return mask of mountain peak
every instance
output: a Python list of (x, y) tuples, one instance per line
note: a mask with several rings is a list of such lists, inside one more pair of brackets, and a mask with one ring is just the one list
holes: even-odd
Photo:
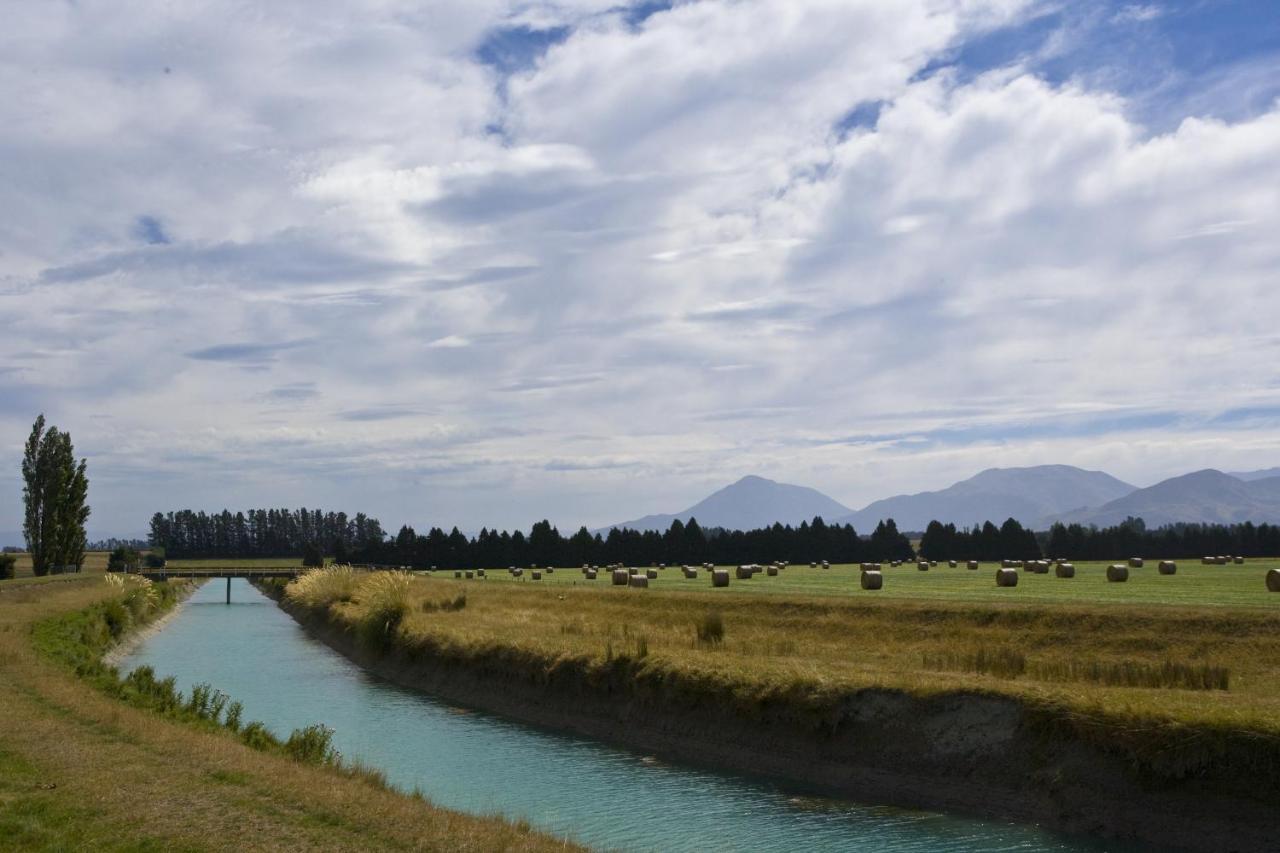
[(778, 523), (795, 525), (819, 515), (828, 520), (848, 514), (850, 510), (826, 495), (812, 488), (778, 482), (756, 475), (747, 475), (717, 491), (685, 510), (677, 513), (652, 515), (610, 526), (640, 530), (666, 530), (675, 519), (685, 522), (695, 517), (703, 528), (720, 527), (730, 529), (755, 529)]

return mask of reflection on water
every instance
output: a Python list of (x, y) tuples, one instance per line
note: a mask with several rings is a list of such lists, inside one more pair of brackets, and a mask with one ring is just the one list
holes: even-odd
[(232, 581), (232, 605), (224, 605), (225, 581), (215, 581), (196, 591), (182, 612), (129, 656), (122, 669), (149, 664), (161, 675), (174, 675), (184, 691), (203, 681), (243, 702), (246, 720), (261, 720), (278, 735), (319, 721), (335, 730), (334, 745), (345, 756), (385, 770), (390, 781), (405, 790), (417, 789), (439, 805), (476, 813), (500, 813), (597, 847), (626, 850), (697, 851), (1088, 851), (1119, 850), (1118, 846), (1060, 837), (1031, 828), (796, 795), (765, 782), (684, 767), (591, 742), (541, 731), (484, 714), (452, 707), (379, 680), (305, 634), (295, 622), (245, 581)]

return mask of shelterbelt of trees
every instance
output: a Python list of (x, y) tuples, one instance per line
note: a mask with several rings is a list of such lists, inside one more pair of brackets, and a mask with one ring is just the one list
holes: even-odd
[[(407, 525), (390, 537), (375, 517), (317, 510), (259, 509), (211, 514), (187, 510), (156, 515), (151, 519), (150, 544), (164, 549), (169, 558), (241, 558), (294, 556), (318, 549), (338, 561), (443, 568), (621, 563), (635, 565), (713, 562), (727, 564), (776, 560), (852, 562), (910, 559), (917, 556), (908, 537), (888, 518), (864, 537), (851, 526), (827, 524), (820, 517), (794, 527), (780, 524), (744, 532), (702, 527), (695, 521), (675, 521), (666, 532), (611, 529), (606, 536), (583, 528), (566, 537), (546, 520), (536, 523), (528, 534), (484, 529), (475, 537), (435, 527), (423, 536)], [(1148, 531), (1140, 518), (1113, 527), (1097, 528), (1057, 524), (1048, 531), (1035, 533), (1011, 518), (999, 526), (989, 522), (966, 529), (931, 521), (919, 544), (918, 555), (927, 559), (1037, 559), (1047, 556), (1075, 559), (1117, 559), (1128, 556), (1193, 557), (1208, 555), (1273, 556), (1280, 553), (1280, 526), (1264, 524), (1208, 525), (1179, 524)]]

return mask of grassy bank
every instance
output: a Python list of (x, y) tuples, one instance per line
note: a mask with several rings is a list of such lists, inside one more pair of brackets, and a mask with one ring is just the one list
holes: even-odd
[(395, 649), (407, 656), (454, 662), (501, 677), (568, 684), (681, 707), (729, 707), (746, 719), (782, 713), (796, 726), (828, 733), (841, 727), (848, 698), (868, 689), (898, 691), (914, 696), (993, 695), (1017, 700), (1029, 722), (1046, 735), (1089, 743), (1117, 756), (1149, 782), (1209, 776), (1249, 797), (1280, 797), (1280, 612), (1269, 610), (1000, 602), (991, 604), (784, 595), (725, 595), (710, 591), (636, 590), (606, 585), (462, 582), (389, 573), (366, 575), (330, 571), (303, 577), (285, 590), (292, 603), (348, 629), (368, 648)]
[(564, 850), (568, 845), (508, 822), (447, 811), (372, 783), (362, 772), (335, 772), (324, 736), (301, 731), (291, 746), (261, 729), (257, 750), (245, 745), (247, 722), (227, 726), (232, 701), (212, 693), (178, 698), (168, 683), (144, 676), (121, 680), (100, 662), (101, 650), (172, 602), (163, 584), (142, 595), (127, 587), (114, 588), (99, 577), (53, 583), (7, 582), (0, 602), (0, 732), (0, 843), (6, 849), (182, 850), (379, 849)]

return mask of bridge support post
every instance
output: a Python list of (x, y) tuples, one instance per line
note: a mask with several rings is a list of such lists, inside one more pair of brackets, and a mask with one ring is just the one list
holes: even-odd
[(231, 602), (231, 578), (227, 576), (226, 583), (226, 603), (228, 606)]

